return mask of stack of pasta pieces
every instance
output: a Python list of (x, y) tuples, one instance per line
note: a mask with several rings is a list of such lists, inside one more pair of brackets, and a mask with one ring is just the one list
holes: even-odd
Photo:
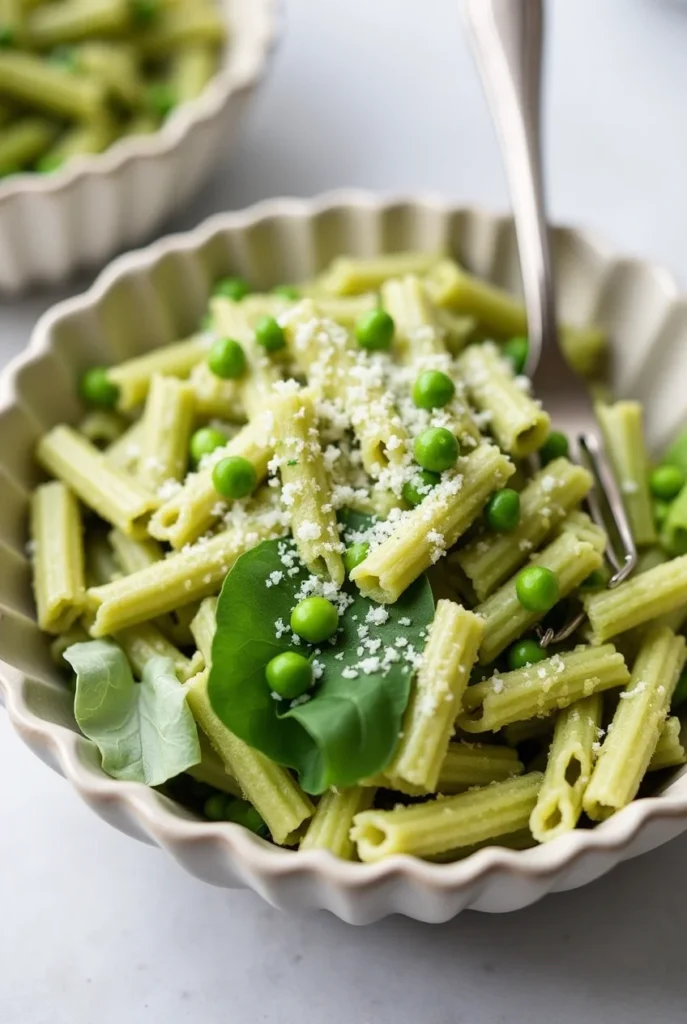
[[(372, 862), (396, 852), (449, 861), (491, 842), (520, 848), (616, 813), (636, 797), (647, 773), (687, 761), (672, 703), (685, 699), (683, 627), (687, 613), (687, 558), (679, 549), (685, 443), (674, 448), (670, 506), (664, 477), (649, 474), (638, 405), (626, 402), (600, 407), (601, 421), (643, 556), (639, 574), (613, 591), (605, 591), (605, 535), (581, 508), (593, 482), (586, 470), (568, 460), (566, 444), (520, 374), (526, 353), (524, 310), (516, 300), (440, 255), (407, 253), (366, 260), (340, 258), (314, 282), (253, 295), (238, 278), (220, 282), (199, 335), (84, 377), (84, 394), (97, 406), (78, 427), (56, 426), (39, 443), (36, 457), (55, 481), (40, 485), (33, 499), (32, 531), (39, 624), (53, 636), (56, 659), (74, 642), (111, 636), (140, 676), (154, 654), (171, 659), (202, 737), (203, 759), (188, 771), (203, 783), (244, 798), (257, 809), (274, 842)], [(219, 590), (235, 562), (265, 539), (292, 536), (300, 561), (329, 599), (353, 585), (376, 609), (359, 635), (358, 661), (346, 665), (351, 688), (366, 673), (379, 673), (393, 656), (375, 646), (374, 625), (427, 572), (438, 601), (423, 650), (414, 655), (412, 687), (396, 749), (375, 775), (310, 799), (291, 772), (239, 737), (220, 719), (208, 693)], [(567, 357), (589, 376), (602, 366), (606, 341), (599, 329), (564, 328)], [(542, 649), (536, 631), (583, 602), (589, 621), (564, 649)], [(362, 527), (347, 527), (342, 512), (352, 509), (369, 517)], [(264, 586), (279, 586), (286, 563)], [(665, 495), (654, 508), (651, 488)]]
[(226, 27), (215, 3), (210, 0), (3, 0), (0, 10), (0, 177), (28, 170), (52, 172), (76, 155), (101, 153), (120, 137), (156, 131), (173, 108), (198, 96), (218, 68), (220, 48), (226, 39)]

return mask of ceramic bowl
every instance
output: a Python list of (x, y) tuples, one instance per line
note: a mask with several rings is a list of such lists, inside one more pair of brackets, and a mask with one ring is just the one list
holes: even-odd
[(101, 264), (115, 253), (151, 237), (156, 228), (196, 191), (212, 168), (219, 150), (233, 145), (248, 98), (265, 68), (277, 26), (277, 0), (219, 0), (231, 32), (220, 69), (198, 99), (179, 107), (156, 133), (119, 140), (103, 154), (75, 157), (61, 170), (50, 175), (22, 174), (0, 181), (0, 291), (13, 293), (35, 283), (54, 284), (80, 268)]
[[(32, 454), (38, 436), (53, 424), (79, 417), (74, 382), (88, 364), (114, 362), (182, 337), (199, 322), (213, 281), (224, 273), (240, 273), (260, 288), (313, 275), (338, 254), (370, 255), (386, 251), (446, 249), (472, 270), (517, 292), (519, 285), (517, 249), (511, 220), (477, 209), (456, 207), (426, 196), (385, 201), (361, 193), (341, 193), (311, 201), (277, 200), (211, 219), (192, 233), (169, 238), (116, 261), (86, 294), (57, 306), (39, 322), (28, 349), (0, 376), (0, 659), (0, 684), (11, 720), (22, 738), (40, 758), (67, 777), (81, 797), (105, 820), (134, 837), (161, 846), (192, 874), (217, 886), (251, 888), (275, 906), (287, 909), (326, 908), (347, 921), (364, 924), (395, 912), (433, 923), (447, 920), (466, 908), (498, 913), (526, 906), (550, 892), (572, 889), (594, 880), (622, 861), (656, 847), (687, 829), (687, 771), (679, 771), (657, 796), (637, 801), (594, 829), (575, 831), (524, 853), (489, 847), (453, 864), (438, 865), (399, 855), (374, 865), (343, 862), (324, 852), (297, 853), (276, 848), (236, 825), (203, 822), (144, 785), (114, 781), (102, 772), (96, 748), (78, 733), (72, 714), (70, 695), (49, 659), (46, 642), (35, 625), (25, 547), (28, 492), (37, 478)], [(669, 274), (648, 264), (621, 257), (586, 233), (561, 227), (553, 231), (561, 314), (567, 322), (597, 322), (609, 330), (613, 343), (613, 378), (618, 394), (644, 400), (650, 444), (660, 446), (687, 417), (687, 304)]]

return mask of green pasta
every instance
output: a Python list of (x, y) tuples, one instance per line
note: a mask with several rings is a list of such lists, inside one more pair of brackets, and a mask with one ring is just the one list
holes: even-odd
[[(524, 306), (507, 292), (468, 273), (451, 260), (442, 260), (427, 271), (427, 286), (430, 294), (440, 307), (446, 307), (463, 316), (468, 316), (475, 319), (485, 337), (501, 339), (527, 335), (527, 321)], [(584, 376), (593, 376), (602, 366), (608, 346), (605, 332), (593, 326), (569, 326), (563, 325), (560, 330), (560, 338), (563, 349), (571, 365)]]
[(646, 623), (687, 604), (687, 555), (658, 566), (630, 579), (613, 589), (592, 594), (585, 598), (585, 606), (591, 627), (594, 642), (602, 643), (607, 639)]
[(176, 379), (155, 375), (152, 380), (142, 419), (144, 425), (138, 469), (139, 478), (155, 491), (167, 481), (179, 481), (184, 477), (188, 455), (188, 446), (194, 418), (195, 406), (193, 389), (187, 384)]
[(462, 730), (469, 733), (496, 731), (512, 723), (547, 715), (595, 693), (624, 685), (630, 677), (625, 661), (611, 644), (600, 647), (578, 647), (574, 651), (558, 654), (529, 667), (502, 674), (497, 673), (488, 679), (469, 687), (464, 696), (464, 711), (457, 723)]
[(584, 810), (592, 820), (602, 820), (615, 813), (634, 799), (653, 755), (670, 706), (670, 700), (686, 658), (685, 638), (674, 634), (665, 627), (655, 627), (647, 632), (634, 665), (630, 681), (619, 702), (601, 749), (583, 801)]
[(403, 724), (402, 737), (393, 762), (385, 772), (393, 786), (397, 779), (421, 788), (426, 792), (436, 791), (453, 728), (484, 631), (484, 623), (476, 616), (450, 601), (442, 600), (437, 603), (435, 616)]
[(58, 634), (68, 629), (79, 615), (85, 602), (84, 557), (81, 520), (78, 505), (73, 493), (64, 484), (55, 481), (41, 486), (34, 493), (31, 504), (31, 535), (33, 547), (34, 585), (39, 625), (45, 631)]
[(418, 576), (437, 560), (445, 550), (449, 549), (476, 519), (490, 494), (505, 484), (515, 468), (495, 446), (484, 444), (458, 461), (458, 475), (437, 486), (417, 508), (406, 514), (393, 534), (370, 553), (364, 561), (351, 572), (351, 577), (363, 594), (383, 603), (394, 602)]
[(324, 292), (337, 296), (355, 295), (379, 289), (387, 279), (403, 277), (410, 274), (424, 274), (440, 259), (437, 255), (422, 253), (402, 253), (378, 256), (369, 259), (341, 257), (333, 261), (327, 273), (321, 276), (318, 283)]
[(593, 485), (592, 478), (588, 471), (560, 457), (533, 476), (520, 493), (520, 517), (517, 527), (508, 533), (496, 534), (482, 530), (476, 538), (451, 556), (470, 580), (479, 599), (483, 600), (516, 571), (552, 534), (563, 521), (570, 510), (582, 501)]
[(15, 172), (27, 164), (31, 164), (47, 151), (57, 135), (57, 128), (48, 120), (37, 118), (26, 118), (4, 128), (0, 140), (0, 176), (4, 176)]
[(353, 820), (357, 814), (368, 809), (373, 802), (375, 790), (371, 788), (355, 787), (347, 790), (339, 791), (330, 790), (321, 797), (299, 845), (299, 851), (317, 850), (326, 850), (342, 859), (349, 860), (355, 859), (355, 846), (350, 836)]
[[(546, 611), (530, 611), (521, 604), (517, 594), (516, 577), (512, 577), (474, 610), (485, 619), (486, 626), (484, 638), (480, 650), (480, 664), (489, 664), (511, 643), (541, 620)], [(531, 564), (544, 567), (554, 573), (558, 582), (558, 591), (561, 599), (569, 594), (603, 563), (602, 553), (589, 541), (580, 539), (578, 533), (572, 529), (564, 529), (559, 536), (537, 555), (533, 559)]]
[(602, 699), (600, 694), (594, 694), (566, 708), (557, 715), (544, 778), (535, 807), (530, 818), (530, 826), (533, 836), (540, 842), (546, 842), (576, 827), (582, 810), (583, 796), (591, 775), (595, 748), (597, 744), (602, 711)]
[(648, 460), (644, 443), (641, 404), (626, 401), (608, 405), (596, 405), (596, 414), (603, 431), (607, 451), (616, 476), (636, 544), (642, 546), (653, 544), (656, 540), (656, 534), (648, 482)]
[(542, 781), (542, 773), (533, 773), (460, 794), (390, 811), (370, 810), (356, 814), (351, 835), (357, 847), (358, 856), (364, 862), (374, 862), (398, 853), (427, 857), (464, 846), (470, 846), (505, 833), (513, 832), (526, 827)]
[(683, 727), (680, 718), (674, 715), (667, 719), (661, 732), (649, 765), (646, 771), (656, 771), (671, 767), (676, 767), (687, 763), (687, 753), (681, 736)]
[(43, 467), (65, 482), (85, 504), (92, 508), (104, 519), (128, 534), (144, 534), (151, 513), (160, 502), (140, 484), (123, 471), (117, 469), (92, 445), (69, 427), (61, 426), (55, 428), (42, 438), (37, 448), (37, 458)]
[(269, 528), (256, 526), (248, 533), (239, 529), (230, 529), (183, 551), (175, 553), (149, 567), (102, 586), (87, 590), (87, 605), (96, 615), (90, 631), (93, 637), (101, 637), (166, 613), (216, 592), (231, 566), (242, 553), (269, 534)]
[(0, 145), (0, 177), (28, 171), (52, 173), (76, 156), (99, 154), (123, 137), (157, 131), (175, 108), (199, 97), (216, 74), (228, 30), (216, 0), (176, 0), (172, 3), (143, 0), (61, 0), (33, 3), (22, 0), (0, 0), (0, 121), (5, 127)]
[(471, 399), (479, 411), (489, 417), (488, 426), (500, 446), (516, 458), (524, 458), (539, 449), (549, 435), (550, 417), (541, 409), (541, 403), (531, 398), (525, 388), (521, 387), (522, 380), (514, 377), (511, 368), (501, 356), (496, 346), (490, 343), (480, 345), (468, 346), (459, 359), (458, 366), (465, 382)]

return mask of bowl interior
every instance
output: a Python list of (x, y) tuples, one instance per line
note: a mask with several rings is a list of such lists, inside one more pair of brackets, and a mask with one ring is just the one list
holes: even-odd
[[(245, 213), (216, 218), (189, 235), (174, 237), (116, 262), (85, 296), (66, 302), (47, 315), (37, 327), (30, 349), (0, 377), (0, 655), (7, 692), (40, 732), (60, 727), (78, 733), (71, 710), (71, 697), (50, 658), (47, 643), (35, 623), (26, 550), (28, 495), (38, 476), (32, 453), (40, 434), (58, 422), (75, 422), (81, 412), (74, 385), (81, 372), (91, 365), (113, 363), (182, 338), (196, 330), (215, 279), (226, 274), (244, 275), (258, 290), (312, 276), (338, 254), (366, 255), (403, 250), (445, 250), (473, 271), (518, 294), (520, 287), (516, 240), (512, 220), (469, 209), (449, 209), (433, 201), (380, 203), (365, 196), (326, 199), (314, 207), (297, 201), (269, 202)], [(687, 303), (678, 297), (675, 284), (666, 272), (632, 260), (617, 259), (590, 236), (560, 227), (553, 236), (561, 320), (578, 324), (593, 322), (609, 330), (612, 341), (611, 378), (617, 395), (638, 397), (645, 402), (648, 437), (653, 448), (658, 449), (687, 418), (687, 394), (681, 384), (682, 369), (687, 370)], [(87, 740), (79, 745), (82, 770), (93, 777), (104, 778)], [(676, 794), (685, 788), (683, 769), (664, 790)], [(188, 813), (165, 800), (166, 813), (185, 817)]]

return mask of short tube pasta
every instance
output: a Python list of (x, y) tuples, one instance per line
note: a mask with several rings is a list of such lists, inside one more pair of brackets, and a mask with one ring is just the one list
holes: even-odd
[(43, 112), (50, 113), (69, 120), (85, 121), (101, 117), (105, 110), (106, 91), (103, 83), (85, 75), (76, 76), (31, 54), (4, 50), (0, 55), (0, 96)]
[(42, 466), (70, 487), (82, 501), (108, 522), (130, 535), (144, 535), (150, 515), (160, 502), (137, 481), (111, 464), (103, 454), (71, 428), (66, 426), (59, 426), (54, 428), (40, 440), (37, 450), (37, 457)]
[(611, 644), (600, 647), (580, 647), (564, 654), (557, 654), (534, 665), (503, 674), (497, 673), (488, 679), (469, 687), (464, 696), (464, 711), (456, 724), (467, 733), (496, 731), (512, 723), (547, 715), (595, 693), (623, 685), (629, 681), (630, 674), (622, 656)]
[(203, 601), (192, 623), (192, 631), (207, 667), (187, 685), (187, 700), (195, 719), (228, 772), (237, 780), (244, 795), (256, 808), (268, 826), (275, 842), (287, 845), (297, 843), (299, 828), (314, 814), (314, 807), (287, 770), (276, 764), (232, 734), (217, 717), (211, 705), (207, 691), (207, 682), (211, 663), (212, 645), (216, 624), (215, 617), (216, 599), (210, 598)]
[(434, 368), (433, 356), (448, 356), (434, 308), (427, 295), (422, 281), (418, 276), (409, 275), (402, 278), (391, 279), (382, 284), (380, 291), (383, 308), (391, 315), (395, 326), (395, 348), (402, 363), (417, 363), (419, 368), (424, 368), (423, 360), (429, 359), (430, 368)]
[[(545, 612), (532, 612), (523, 607), (518, 599), (516, 589), (516, 577), (512, 577), (474, 610), (482, 616), (486, 622), (485, 635), (480, 650), (480, 664), (489, 664), (511, 643), (539, 621)], [(592, 572), (601, 566), (603, 560), (601, 552), (586, 540), (581, 540), (573, 530), (564, 529), (561, 534), (536, 556), (532, 560), (531, 564), (544, 567), (556, 574), (560, 598), (567, 596)]]
[(299, 846), (301, 852), (318, 849), (325, 850), (342, 859), (349, 860), (355, 859), (355, 846), (350, 836), (353, 820), (357, 814), (368, 809), (373, 801), (375, 792), (373, 788), (353, 787), (342, 791), (328, 790), (320, 799)]
[(522, 566), (563, 521), (570, 510), (580, 503), (592, 487), (593, 480), (589, 471), (563, 458), (558, 458), (536, 474), (520, 493), (520, 519), (515, 529), (509, 533), (495, 534), (482, 530), (475, 539), (451, 556), (470, 580), (479, 599), (483, 600)]
[(312, 803), (286, 769), (276, 764), (232, 734), (215, 715), (207, 694), (207, 669), (187, 684), (187, 702), (198, 725), (203, 731), (230, 774), (235, 777), (244, 795), (255, 807), (267, 825), (275, 842), (281, 845), (294, 845), (298, 840), (298, 832), (303, 823), (313, 816), (314, 810)]
[(283, 398), (275, 409), (274, 431), (276, 439), (275, 450), (282, 482), (281, 497), (301, 559), (311, 572), (327, 577), (339, 586), (343, 583), (345, 571), (341, 553), (343, 548), (340, 538), (327, 475), (325, 469), (312, 400), (306, 392), (301, 391)]
[(649, 466), (644, 440), (642, 406), (639, 402), (623, 401), (610, 405), (596, 404), (596, 414), (602, 429), (608, 454), (621, 492), (636, 544), (642, 546), (649, 545), (657, 541), (650, 493), (648, 484)]
[(87, 590), (87, 604), (95, 616), (90, 632), (93, 637), (101, 637), (166, 613), (217, 592), (226, 574), (240, 555), (270, 534), (270, 528), (257, 524), (247, 531), (236, 528), (228, 530), (183, 551), (175, 553), (149, 567), (102, 586)]
[(409, 854), (421, 857), (429, 857), (446, 851), (474, 845), (496, 836), (526, 828), (542, 781), (542, 773), (532, 772), (526, 775), (457, 795), (389, 811), (369, 810), (356, 815), (351, 835), (361, 861), (372, 863), (394, 854)]
[(556, 718), (553, 739), (549, 752), (544, 778), (535, 807), (530, 818), (530, 828), (535, 838), (540, 842), (546, 842), (576, 827), (581, 812), (584, 792), (591, 776), (595, 747), (597, 743), (603, 705), (601, 695), (597, 693), (583, 699), (560, 711)]
[[(447, 308), (461, 315), (475, 318), (486, 336), (501, 340), (517, 336), (526, 336), (528, 332), (526, 312), (522, 303), (506, 291), (469, 273), (452, 261), (447, 259), (436, 262), (427, 272), (426, 282), (429, 293), (439, 307)], [(560, 325), (560, 339), (563, 350), (570, 364), (583, 376), (592, 376), (601, 367), (608, 348), (608, 341), (604, 331), (591, 325), (582, 326)]]
[(511, 748), (493, 744), (468, 743), (464, 741), (450, 743), (440, 768), (437, 789), (440, 794), (451, 795), (478, 786), (482, 786), (495, 782), (500, 782), (523, 773), (525, 768), (519, 759), (516, 751)]
[(517, 458), (523, 458), (535, 452), (545, 442), (550, 426), (550, 417), (541, 409), (541, 403), (534, 399), (520, 386), (521, 381), (513, 377), (512, 371), (493, 343), (467, 346), (458, 361), (458, 368), (464, 379), (470, 398), (479, 411), (489, 415), (489, 429), (501, 447)]
[(584, 603), (591, 627), (593, 642), (602, 643), (607, 639), (646, 623), (687, 603), (687, 556), (683, 556), (650, 569), (610, 590), (606, 590), (586, 597)]
[(187, 378), (194, 366), (207, 358), (212, 338), (206, 333), (186, 339), (123, 362), (108, 369), (108, 379), (120, 389), (117, 407), (120, 411), (126, 412), (136, 407), (146, 399), (154, 374), (172, 377)]
[(138, 474), (148, 487), (155, 490), (168, 480), (179, 481), (183, 477), (188, 457), (188, 448), (195, 410), (194, 391), (189, 385), (175, 378), (155, 374), (152, 379), (142, 419), (143, 429)]
[(82, 526), (78, 504), (74, 495), (62, 482), (54, 481), (40, 486), (34, 493), (31, 500), (31, 537), (33, 548), (34, 590), (39, 626), (48, 633), (58, 634), (68, 629), (80, 615), (85, 600), (84, 557)]
[(394, 533), (377, 547), (372, 549), (366, 559), (352, 571), (351, 578), (358, 586), (362, 594), (382, 603), (393, 603), (416, 578), (448, 550), (477, 518), (490, 494), (504, 485), (514, 471), (513, 465), (495, 446), (484, 444), (458, 460), (456, 475), (438, 485), (421, 504), (401, 517)]
[(401, 740), (392, 764), (384, 771), (392, 783), (397, 777), (428, 792), (436, 791), (456, 719), (484, 631), (484, 622), (475, 615), (449, 600), (439, 600), (436, 611), (404, 720)]
[(200, 470), (187, 476), (182, 487), (166, 501), (162, 503), (150, 522), (149, 531), (154, 538), (170, 543), (177, 550), (198, 539), (226, 512), (227, 503), (218, 493), (213, 483), (212, 469), (220, 459), (233, 456), (245, 458), (253, 464), (259, 482), (265, 478), (274, 445), (273, 429), (274, 419), (271, 411), (265, 411), (245, 427), (221, 448), (206, 457)]
[(682, 741), (682, 723), (679, 717), (673, 716), (667, 719), (661, 732), (647, 771), (654, 771), (682, 765), (687, 763), (687, 752)]
[(621, 697), (603, 743), (583, 801), (584, 811), (593, 820), (602, 820), (615, 813), (634, 799), (653, 755), (670, 706), (670, 701), (686, 658), (685, 637), (674, 635), (667, 627), (653, 627), (647, 631), (634, 665), (629, 683)]
[(281, 317), (287, 341), (296, 363), (307, 376), (310, 389), (319, 398), (334, 403), (335, 407), (345, 414), (360, 445), (363, 467), (375, 479), (391, 464), (401, 464), (406, 454), (408, 435), (395, 406), (392, 395), (385, 389), (382, 371), (363, 354), (353, 349), (347, 329), (332, 320), (322, 316), (316, 304), (311, 299), (305, 299)]
[(423, 275), (436, 264), (440, 257), (434, 254), (407, 252), (405, 253), (386, 254), (370, 258), (361, 258), (341, 257), (334, 260), (326, 273), (320, 276), (317, 282), (324, 292), (338, 296), (347, 296), (378, 290), (387, 279), (402, 277), (411, 274)]
[(185, 683), (205, 667), (202, 656), (198, 651), (192, 658), (188, 658), (164, 636), (162, 632), (151, 623), (144, 623), (139, 625), (130, 627), (115, 633), (115, 638), (126, 654), (134, 670), (140, 677), (148, 661), (154, 656), (162, 656), (171, 660), (178, 679)]

